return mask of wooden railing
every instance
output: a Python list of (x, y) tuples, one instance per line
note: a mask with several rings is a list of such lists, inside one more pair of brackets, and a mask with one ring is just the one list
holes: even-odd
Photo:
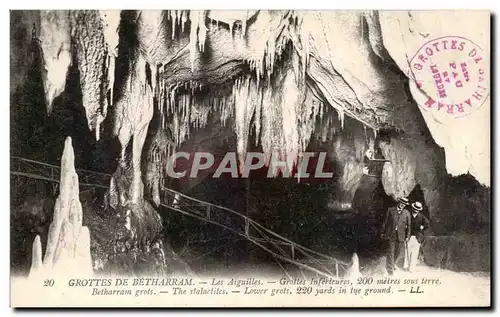
[[(11, 165), (10, 170), (11, 175), (31, 178), (41, 180), (52, 182), (59, 183), (60, 179), (60, 167), (55, 165), (24, 158), (14, 156), (10, 156), (10, 163)], [(76, 170), (79, 180), (79, 185), (82, 187), (91, 187), (108, 188), (110, 183), (111, 175), (103, 173), (81, 169)]]

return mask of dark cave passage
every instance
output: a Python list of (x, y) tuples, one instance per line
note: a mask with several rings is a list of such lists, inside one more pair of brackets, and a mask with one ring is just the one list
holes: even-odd
[[(337, 209), (332, 202), (345, 197), (338, 190), (338, 181), (340, 174), (334, 158), (328, 156), (323, 171), (332, 171), (334, 177), (326, 179), (298, 179), (280, 177), (267, 178), (268, 169), (264, 168), (251, 172), (249, 178), (232, 178), (228, 173), (214, 179), (213, 172), (206, 176), (194, 187), (185, 193), (198, 199), (229, 208), (248, 216), (265, 227), (297, 243), (318, 252), (349, 262), (353, 252), (357, 252), (361, 259), (361, 265), (383, 254), (383, 246), (380, 240), (380, 228), (387, 208), (395, 203), (386, 195), (379, 177), (363, 176), (356, 191), (352, 202), (347, 209)], [(190, 264), (203, 270), (212, 263), (220, 263), (229, 267), (244, 263), (251, 265), (277, 267), (276, 259), (264, 250), (246, 239), (220, 227), (169, 210), (161, 207), (160, 211), (169, 240), (174, 248), (187, 256), (187, 261), (194, 259)], [(312, 152), (328, 152), (328, 143), (320, 141), (311, 144), (306, 150)], [(213, 153), (225, 153), (234, 151), (234, 138), (216, 148)], [(263, 150), (250, 139), (248, 150), (258, 152)], [(317, 162), (313, 160), (308, 171), (313, 174)]]

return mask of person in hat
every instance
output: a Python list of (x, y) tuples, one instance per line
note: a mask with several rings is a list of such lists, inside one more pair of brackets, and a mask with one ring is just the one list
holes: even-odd
[(424, 240), (425, 236), (425, 232), (429, 227), (429, 221), (422, 213), (423, 207), (421, 202), (415, 201), (411, 206), (411, 229), (410, 238), (407, 245), (408, 256), (407, 258), (408, 260), (407, 267), (410, 272), (414, 271), (418, 261), (418, 257), (421, 245)]
[(408, 210), (409, 202), (407, 198), (402, 197), (398, 199), (396, 206), (389, 207), (383, 225), (383, 232), (382, 236), (388, 241), (388, 245), (386, 259), (386, 267), (388, 275), (393, 275), (396, 269), (396, 265), (399, 261), (402, 251), (404, 252), (405, 243), (407, 243), (410, 236), (411, 223), (410, 214)]

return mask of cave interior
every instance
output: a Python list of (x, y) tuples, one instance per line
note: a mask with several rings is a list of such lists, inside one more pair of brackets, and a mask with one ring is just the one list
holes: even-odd
[[(11, 11), (11, 155), (60, 166), (65, 138), (72, 137), (76, 168), (114, 175), (118, 192), (135, 205), (133, 224), (143, 239), (138, 243), (152, 245), (159, 239), (163, 241), (164, 252), (195, 270), (208, 272), (249, 265), (275, 265), (277, 260), (247, 240), (225, 229), (172, 211), (159, 204), (161, 187), (166, 186), (194, 198), (235, 210), (300, 245), (348, 261), (354, 251), (360, 255), (362, 268), (381, 255), (380, 227), (387, 209), (401, 196), (424, 203), (424, 213), (431, 221), (432, 236), (489, 236), (490, 187), (481, 183), (472, 174), (452, 175), (446, 171), (445, 149), (436, 144), (408, 88), (408, 79), (383, 47), (381, 53), (371, 46), (380, 22), (377, 12), (354, 13), (354, 19), (341, 18), (344, 28), (330, 21), (329, 30), (338, 30), (322, 38), (311, 24), (326, 23), (327, 16), (285, 11), (250, 11), (232, 16), (215, 11), (121, 11), (114, 18), (97, 11)], [(195, 178), (171, 179), (165, 175), (164, 162), (175, 151), (213, 153), (218, 162), (227, 152), (237, 152), (239, 157), (248, 152), (278, 153), (292, 159), (305, 152), (327, 153), (324, 169), (334, 174), (329, 179), (267, 177), (267, 167), (253, 172), (246, 178), (233, 178), (228, 172), (214, 178), (214, 169), (203, 171)], [(11, 176), (11, 266), (25, 274), (30, 268), (32, 239), (40, 234), (45, 245), (58, 184)], [(111, 251), (105, 242), (120, 243), (120, 230), (112, 230), (123, 216), (123, 205), (111, 206), (109, 189), (92, 188), (79, 190), (84, 212), (83, 221), (90, 228), (91, 246), (95, 269), (103, 269), (139, 270), (140, 263), (150, 261), (147, 255), (131, 264), (125, 253), (146, 252), (129, 250)], [(358, 62), (379, 78), (378, 86), (365, 82), (368, 94), (349, 80), (346, 58), (329, 46), (328, 39), (360, 30), (356, 40), (363, 60)], [(377, 161), (366, 160), (366, 150), (372, 150)]]

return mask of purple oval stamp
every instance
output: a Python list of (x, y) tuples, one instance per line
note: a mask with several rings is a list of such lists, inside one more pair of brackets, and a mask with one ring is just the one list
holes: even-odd
[(425, 99), (420, 100), (419, 104), (425, 111), (433, 111), (443, 115), (454, 117), (461, 117), (476, 111), (485, 101), (489, 95), (489, 58), (481, 48), (469, 39), (457, 36), (447, 36), (434, 39), (421, 46), (410, 62), (411, 70), (413, 74), (417, 88), (425, 95)]

